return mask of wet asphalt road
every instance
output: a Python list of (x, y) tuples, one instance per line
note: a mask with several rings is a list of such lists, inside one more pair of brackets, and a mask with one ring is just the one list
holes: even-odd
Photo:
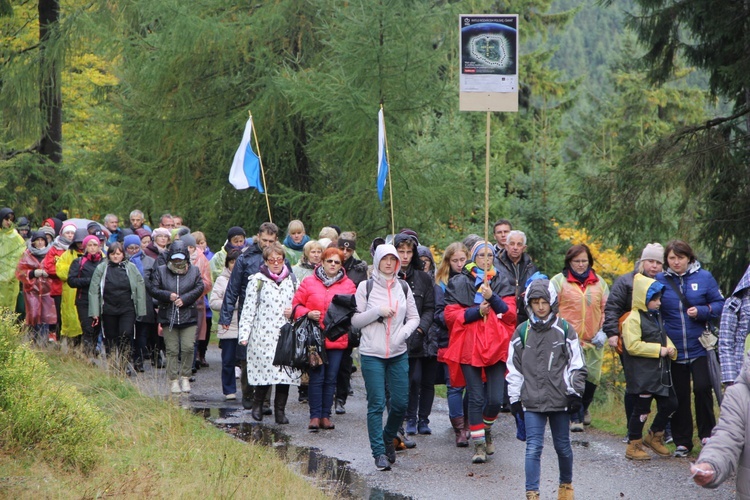
[[(345, 415), (332, 415), (336, 430), (311, 433), (306, 429), (309, 421), (308, 406), (297, 402), (297, 389), (291, 387), (287, 415), (291, 424), (278, 426), (273, 421), (273, 416), (265, 417), (263, 423), (288, 435), (293, 445), (318, 449), (324, 455), (344, 460), (371, 487), (418, 499), (476, 498), (523, 499), (525, 494), (524, 469), (525, 444), (515, 439), (515, 424), (510, 414), (501, 414), (493, 428), (497, 451), (486, 464), (471, 464), (472, 448), (455, 448), (453, 433), (448, 417), (446, 400), (436, 397), (430, 421), (433, 434), (429, 436), (414, 435), (417, 445), (415, 449), (399, 452), (397, 461), (390, 472), (379, 472), (374, 467), (366, 431), (366, 405), (362, 376), (357, 371), (353, 378), (354, 395), (349, 398)], [(571, 434), (574, 452), (574, 486), (577, 499), (731, 499), (735, 497), (734, 482), (730, 480), (716, 490), (701, 489), (689, 477), (689, 459), (654, 457), (651, 461), (639, 463), (628, 460), (624, 457), (625, 446), (619, 438), (587, 428), (586, 432)], [(212, 345), (206, 357), (211, 367), (198, 370), (191, 395), (179, 397), (181, 404), (194, 409), (221, 408), (221, 417), (213, 421), (219, 424), (252, 423), (250, 412), (242, 409), (240, 401), (226, 401), (221, 392), (220, 373), (220, 350)], [(548, 430), (542, 459), (541, 498), (556, 498), (558, 470), (556, 456)], [(152, 370), (150, 366), (136, 378), (138, 385), (149, 394), (168, 396), (168, 387), (164, 370)]]

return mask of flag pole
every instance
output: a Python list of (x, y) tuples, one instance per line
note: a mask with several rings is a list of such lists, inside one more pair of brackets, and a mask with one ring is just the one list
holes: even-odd
[[(484, 236), (485, 242), (489, 242), (489, 201), (490, 179), (490, 111), (488, 110), (486, 114), (486, 157), (485, 180), (485, 228)], [(488, 281), (488, 274), (489, 268), (485, 268), (484, 279), (485, 285)], [(486, 267), (486, 260), (485, 265)]]
[[(252, 129), (253, 136), (255, 141), (256, 149), (260, 165), (261, 174), (262, 174), (264, 193), (267, 205), (268, 214), (269, 218), (269, 222), (273, 222), (271, 212), (271, 208), (268, 193), (267, 183), (266, 182), (261, 153), (260, 151), (256, 133), (254, 125)], [(249, 117), (252, 118), (252, 113), (248, 109)]]
[[(393, 202), (392, 185), (391, 174), (392, 166), (389, 159), (388, 149), (388, 145), (386, 129), (385, 120), (383, 114), (383, 127), (385, 147), (385, 151), (386, 161), (388, 165), (388, 182), (390, 202), (391, 222), (392, 233), (390, 233), (395, 235), (395, 226), (394, 213)], [(383, 105), (381, 101), (381, 112), (383, 109)]]

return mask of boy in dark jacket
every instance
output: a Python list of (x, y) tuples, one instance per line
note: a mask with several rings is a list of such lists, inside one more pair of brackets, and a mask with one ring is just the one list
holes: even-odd
[(580, 412), (587, 371), (577, 335), (572, 326), (557, 316), (557, 303), (555, 289), (545, 277), (531, 281), (527, 288), (525, 298), (529, 319), (518, 326), (511, 340), (508, 355), (508, 370), (507, 381), (512, 413), (525, 420), (527, 443), (525, 459), (526, 499), (539, 499), (540, 466), (546, 423), (549, 422), (559, 465), (559, 499), (574, 499), (572, 482), (573, 458), (569, 432), (570, 414)]
[[(633, 279), (632, 310), (623, 323), (623, 360), (626, 382), (626, 392), (635, 396), (635, 405), (628, 422), (628, 435), (629, 441), (625, 458), (636, 460), (650, 460), (650, 456), (643, 448), (643, 444), (661, 456), (670, 456), (670, 452), (664, 445), (664, 432), (669, 418), (678, 406), (676, 395), (672, 386), (670, 359), (676, 359), (677, 353), (674, 344), (667, 336), (659, 310), (661, 303), (661, 296), (664, 286), (658, 282), (641, 274), (636, 274)], [(654, 398), (657, 402), (657, 413), (646, 438), (642, 437), (643, 427), (650, 411), (651, 403)]]

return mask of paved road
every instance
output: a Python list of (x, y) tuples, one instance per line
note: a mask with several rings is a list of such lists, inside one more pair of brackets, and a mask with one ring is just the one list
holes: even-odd
[[(515, 425), (510, 414), (501, 414), (494, 428), (497, 452), (487, 464), (475, 465), (470, 463), (472, 449), (455, 447), (447, 413), (447, 405), (444, 399), (436, 398), (430, 424), (433, 431), (432, 436), (416, 436), (417, 448), (400, 453), (391, 472), (379, 472), (374, 467), (366, 431), (366, 404), (361, 376), (356, 372), (353, 382), (355, 395), (349, 398), (346, 415), (334, 416), (335, 430), (310, 433), (306, 429), (309, 418), (307, 405), (298, 404), (296, 388), (292, 388), (287, 413), (290, 425), (276, 426), (272, 417), (266, 417), (263, 425), (288, 435), (292, 445), (312, 448), (324, 455), (344, 460), (369, 487), (414, 498), (486, 498), (517, 499), (524, 498), (524, 460), (525, 444), (515, 439)], [(584, 433), (573, 434), (574, 462), (574, 485), (577, 499), (664, 499), (689, 498), (732, 499), (735, 493), (732, 480), (716, 490), (701, 489), (689, 480), (689, 459), (657, 458), (645, 463), (635, 463), (624, 458), (625, 445), (618, 438), (590, 429)], [(219, 369), (220, 361), (218, 348), (212, 347), (206, 356), (211, 368), (199, 370), (191, 395), (179, 398), (183, 405), (196, 409), (220, 408), (211, 412), (217, 424), (234, 424), (254, 422), (238, 402), (226, 402), (221, 392)], [(548, 431), (542, 458), (541, 498), (556, 498), (557, 480), (557, 460)], [(138, 377), (140, 386), (150, 394), (167, 396), (168, 390), (163, 369), (156, 374), (150, 369)], [(378, 491), (370, 498), (381, 497), (383, 491)]]

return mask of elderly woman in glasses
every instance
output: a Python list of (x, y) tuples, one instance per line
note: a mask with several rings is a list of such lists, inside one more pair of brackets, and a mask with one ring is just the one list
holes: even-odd
[[(312, 276), (305, 279), (301, 284), (294, 297), (293, 304), (295, 319), (306, 315), (312, 320), (318, 322), (322, 332), (324, 318), (334, 296), (338, 294), (353, 294), (357, 291), (354, 284), (347, 276), (343, 268), (344, 254), (339, 248), (327, 248), (322, 255), (322, 263), (315, 268)], [(335, 429), (330, 419), (339, 368), (344, 353), (348, 345), (348, 336), (344, 335), (335, 341), (325, 340), (328, 363), (308, 370), (310, 380), (308, 392), (310, 417), (309, 430), (316, 433), (319, 429)]]
[(594, 259), (587, 244), (574, 245), (566, 252), (563, 271), (550, 280), (558, 293), (559, 316), (569, 322), (578, 334), (586, 363), (588, 373), (582, 400), (583, 405), (579, 412), (571, 415), (570, 432), (581, 432), (592, 422), (588, 409), (593, 399), (595, 391), (600, 381), (604, 347), (607, 338), (602, 329), (604, 318), (604, 311), (609, 292), (608, 284), (593, 270)]
[(296, 370), (285, 370), (273, 365), (273, 361), (279, 337), (280, 328), (291, 315), (293, 298), (296, 290), (297, 282), (289, 267), (285, 265), (285, 257), (284, 248), (277, 242), (273, 242), (264, 248), (262, 252), (263, 261), (258, 272), (249, 278), (239, 324), (239, 344), (247, 347), (247, 376), (248, 384), (255, 387), (253, 395), (251, 417), (260, 422), (263, 418), (263, 403), (271, 385), (275, 385), (274, 415), (276, 424), (289, 424), (285, 411), (290, 385), (300, 385), (300, 372)]

